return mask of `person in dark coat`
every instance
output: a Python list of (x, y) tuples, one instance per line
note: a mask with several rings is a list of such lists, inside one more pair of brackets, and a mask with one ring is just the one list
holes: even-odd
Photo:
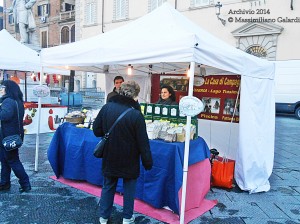
[(2, 97), (0, 99), (0, 119), (1, 123), (0, 134), (0, 150), (1, 172), (0, 191), (9, 190), (11, 186), (11, 171), (13, 171), (15, 175), (19, 180), (20, 187), (19, 190), (21, 192), (27, 192), (31, 190), (31, 187), (28, 176), (19, 158), (19, 148), (11, 151), (6, 151), (2, 143), (2, 139), (6, 137), (11, 135), (20, 134), (23, 140), (24, 136), (23, 121), (24, 112), (23, 95), (18, 85), (14, 81), (8, 80), (4, 80), (0, 86), (0, 93)]
[(106, 146), (105, 147), (102, 162), (102, 171), (104, 178), (104, 182), (100, 202), (100, 223), (107, 223), (112, 211), (113, 201), (116, 189), (118, 178), (123, 178), (124, 194), (123, 223), (134, 223), (133, 209), (134, 205), (134, 199), (137, 179), (140, 174), (140, 158), (145, 169), (150, 170), (153, 164), (149, 141), (146, 130), (146, 126), (144, 118), (140, 110), (140, 106), (137, 102), (137, 97), (140, 91), (139, 85), (134, 80), (122, 83), (120, 90), (120, 95), (113, 96), (108, 103), (103, 106), (96, 118), (93, 124), (93, 131), (96, 137), (101, 137), (105, 135), (113, 124), (124, 111), (131, 107), (135, 109), (128, 112), (118, 123), (111, 132)]
[(161, 85), (161, 92), (159, 100), (155, 103), (157, 104), (168, 105), (178, 105), (178, 103), (176, 101), (176, 95), (174, 90), (171, 86), (167, 85), (163, 85), (162, 87)]
[(107, 96), (106, 103), (109, 102), (110, 98), (114, 96), (119, 94), (120, 87), (123, 82), (124, 82), (124, 78), (121, 76), (116, 76), (114, 79), (114, 86), (113, 91), (108, 94)]

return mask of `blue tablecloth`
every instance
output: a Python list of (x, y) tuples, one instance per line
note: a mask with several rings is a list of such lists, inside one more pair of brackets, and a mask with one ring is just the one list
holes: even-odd
[[(100, 138), (95, 137), (91, 130), (82, 128), (77, 128), (72, 124), (65, 122), (56, 131), (50, 144), (48, 151), (48, 158), (54, 172), (58, 179), (61, 174), (64, 178), (76, 180), (83, 180), (96, 185), (102, 185), (103, 181), (103, 177), (101, 171), (102, 160), (98, 159), (93, 156), (93, 150)], [(153, 168), (149, 171), (145, 171), (141, 165), (141, 174), (138, 180), (137, 185), (136, 198), (140, 199), (157, 208), (161, 208), (168, 205), (175, 213), (179, 214), (179, 207), (178, 192), (182, 185), (183, 169), (184, 143), (169, 143), (158, 140), (149, 140), (153, 158)], [(200, 137), (190, 142), (189, 166), (210, 157), (209, 148), (203, 139)], [(117, 191), (122, 192), (122, 183), (118, 183)]]

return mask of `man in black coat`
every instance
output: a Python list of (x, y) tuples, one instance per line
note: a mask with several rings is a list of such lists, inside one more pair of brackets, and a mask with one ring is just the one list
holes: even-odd
[(119, 95), (119, 92), (121, 84), (124, 82), (124, 78), (121, 76), (116, 76), (114, 79), (114, 86), (113, 91), (108, 94), (107, 96), (106, 103), (109, 102), (110, 98), (116, 95)]
[(140, 91), (139, 85), (133, 81), (128, 81), (121, 84), (120, 94), (112, 97), (107, 104), (103, 106), (96, 118), (93, 125), (93, 131), (95, 135), (99, 137), (105, 135), (113, 124), (124, 111), (131, 107), (135, 109), (130, 111), (119, 121), (110, 134), (108, 141), (105, 147), (102, 162), (102, 171), (104, 178), (104, 183), (101, 196), (100, 205), (100, 223), (107, 223), (112, 210), (114, 196), (116, 189), (118, 178), (123, 178), (124, 194), (123, 223), (134, 223), (133, 209), (134, 205), (134, 199), (136, 188), (136, 181), (140, 174), (140, 158), (145, 169), (150, 170), (153, 164), (149, 141), (146, 130), (146, 126), (144, 118), (140, 111), (140, 107), (137, 101), (137, 97)]

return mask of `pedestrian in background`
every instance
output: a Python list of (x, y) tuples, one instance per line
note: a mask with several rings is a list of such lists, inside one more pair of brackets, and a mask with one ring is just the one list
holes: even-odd
[(23, 95), (21, 91), (19, 86), (13, 81), (9, 80), (4, 80), (0, 86), (0, 92), (1, 96), (0, 101), (0, 120), (1, 124), (0, 133), (0, 150), (1, 172), (0, 191), (9, 190), (11, 186), (11, 171), (13, 171), (15, 175), (19, 180), (20, 187), (19, 190), (21, 192), (27, 192), (31, 190), (31, 187), (28, 176), (19, 158), (19, 149), (15, 149), (11, 151), (6, 151), (2, 143), (2, 139), (8, 136), (16, 134), (20, 134), (23, 140), (24, 136), (23, 122), (24, 112)]
[(124, 82), (124, 78), (121, 76), (116, 76), (114, 79), (114, 86), (113, 91), (108, 94), (107, 96), (106, 103), (108, 103), (111, 97), (112, 97), (119, 94), (120, 87), (123, 82)]
[(120, 90), (120, 95), (113, 96), (108, 103), (103, 106), (96, 118), (93, 124), (93, 131), (96, 137), (100, 137), (105, 135), (116, 120), (124, 111), (131, 107), (135, 109), (130, 111), (119, 121), (110, 134), (104, 153), (102, 161), (102, 171), (104, 178), (104, 182), (100, 202), (100, 223), (103, 224), (107, 223), (112, 211), (114, 196), (116, 189), (118, 178), (123, 178), (124, 197), (123, 218), (123, 224), (134, 223), (135, 218), (133, 214), (135, 192), (137, 179), (140, 174), (140, 156), (145, 170), (150, 170), (153, 164), (149, 141), (147, 134), (145, 121), (140, 109), (137, 99), (140, 89), (139, 85), (134, 80), (122, 83)]

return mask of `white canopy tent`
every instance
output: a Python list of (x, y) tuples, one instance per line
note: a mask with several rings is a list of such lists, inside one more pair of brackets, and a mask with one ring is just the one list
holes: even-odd
[[(0, 31), (0, 44), (1, 42), (0, 49), (1, 54), (0, 57), (0, 69), (5, 70), (15, 70), (20, 71), (37, 72), (41, 72), (41, 65), (39, 53), (26, 46), (22, 44), (18, 41), (10, 34), (4, 29)], [(45, 73), (54, 74), (69, 75), (69, 71), (50, 68), (45, 67)]]
[[(272, 172), (273, 165), (275, 121), (274, 88), (274, 64), (268, 61), (257, 58), (233, 47), (208, 33), (182, 15), (167, 3), (152, 12), (124, 26), (100, 35), (73, 43), (41, 50), (42, 65), (85, 71), (103, 72), (103, 65), (121, 65), (125, 66), (129, 64), (135, 67), (152, 64), (158, 64), (161, 68), (163, 63), (175, 65), (180, 62), (190, 63), (192, 73), (190, 79), (189, 95), (191, 95), (195, 63), (206, 65), (241, 75), (240, 125), (239, 132), (239, 141), (236, 159), (235, 179), (241, 189), (252, 192), (268, 191), (270, 187), (268, 179)], [(185, 158), (189, 155), (185, 151)]]

